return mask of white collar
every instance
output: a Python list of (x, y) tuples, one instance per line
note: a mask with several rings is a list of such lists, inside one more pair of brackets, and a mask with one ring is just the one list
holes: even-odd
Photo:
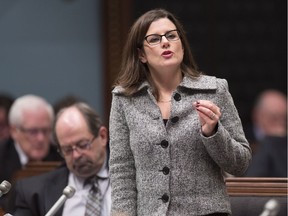
[(19, 157), (21, 165), (24, 166), (28, 163), (28, 158), (26, 154), (24, 152), (21, 147), (18, 143), (14, 142), (14, 145)]

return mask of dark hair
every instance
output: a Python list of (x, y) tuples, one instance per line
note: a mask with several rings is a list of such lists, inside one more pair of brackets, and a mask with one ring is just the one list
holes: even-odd
[(13, 97), (9, 95), (4, 93), (0, 93), (0, 108), (4, 108), (4, 111), (5, 109), (7, 116), (8, 114), (10, 109), (14, 101), (14, 98)]
[(142, 63), (139, 58), (138, 49), (143, 49), (144, 38), (152, 22), (162, 18), (168, 18), (176, 27), (179, 33), (184, 51), (184, 55), (183, 60), (180, 67), (183, 74), (186, 76), (194, 78), (199, 76), (200, 74), (191, 52), (187, 37), (183, 28), (181, 24), (173, 14), (169, 12), (164, 9), (155, 9), (147, 12), (138, 18), (130, 29), (125, 46), (123, 51), (121, 69), (117, 80), (116, 81), (114, 86), (119, 85), (124, 88), (124, 94), (131, 95), (136, 92), (138, 88), (142, 82), (147, 80), (153, 87), (153, 84), (150, 79), (150, 74), (147, 65)]
[(78, 102), (84, 102), (84, 100), (72, 94), (68, 94), (70, 95), (67, 95), (61, 98), (57, 101), (56, 102), (53, 107), (54, 109), (54, 113), (56, 114), (63, 108), (68, 107)]
[(75, 107), (83, 116), (92, 135), (96, 137), (98, 137), (99, 133), (99, 129), (103, 126), (103, 123), (101, 119), (94, 109), (87, 104), (83, 102), (77, 102), (70, 106), (62, 108), (57, 114), (53, 125), (53, 139), (55, 143), (59, 148), (59, 142), (56, 133), (56, 124), (60, 117), (66, 109), (70, 108), (71, 107)]
[[(5, 112), (4, 116), (5, 114), (4, 122), (0, 122), (2, 123), (6, 125), (4, 126), (8, 126), (9, 124), (9, 112), (15, 99), (10, 95), (5, 93), (1, 93), (0, 96), (0, 109), (3, 109), (4, 113)], [(3, 139), (2, 137), (1, 139)]]

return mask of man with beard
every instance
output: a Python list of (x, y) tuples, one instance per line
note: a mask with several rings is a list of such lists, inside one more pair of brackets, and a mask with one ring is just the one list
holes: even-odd
[[(77, 103), (59, 111), (56, 117), (53, 127), (53, 135), (61, 154), (65, 160), (67, 166), (59, 168), (43, 175), (20, 180), (16, 183), (15, 190), (15, 206), (14, 211), (10, 212), (15, 216), (19, 215), (23, 216), (27, 215), (32, 216), (45, 215), (62, 194), (63, 189), (68, 185), (73, 187), (76, 191), (74, 195), (64, 203), (55, 215), (94, 215), (109, 216), (111, 207), (111, 193), (110, 184), (108, 176), (107, 154), (106, 147), (108, 139), (107, 130), (98, 116), (93, 109), (84, 103)], [(90, 207), (87, 207), (92, 192), (91, 187), (97, 192), (97, 196)], [(98, 212), (93, 212), (95, 211), (90, 209), (98, 206)], [(94, 181), (93, 186), (87, 182)], [(86, 213), (88, 208), (91, 214)]]

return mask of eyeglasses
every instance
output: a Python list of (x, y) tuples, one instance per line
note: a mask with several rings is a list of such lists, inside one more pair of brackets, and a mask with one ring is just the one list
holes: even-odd
[(22, 132), (26, 134), (30, 137), (35, 137), (40, 133), (41, 133), (46, 136), (50, 135), (51, 129), (52, 128), (30, 128), (18, 127), (18, 129)]
[(82, 153), (90, 149), (92, 144), (96, 137), (94, 136), (90, 141), (82, 142), (76, 144), (72, 146), (64, 146), (60, 147), (59, 152), (62, 156), (71, 156), (74, 150), (75, 150), (79, 153), (81, 154)]
[(165, 38), (169, 41), (176, 41), (180, 39), (180, 37), (178, 31), (179, 30), (171, 30), (162, 35), (156, 34), (151, 34), (144, 37), (144, 38), (147, 42), (149, 45), (154, 46), (160, 44), (162, 40), (162, 37), (165, 36)]

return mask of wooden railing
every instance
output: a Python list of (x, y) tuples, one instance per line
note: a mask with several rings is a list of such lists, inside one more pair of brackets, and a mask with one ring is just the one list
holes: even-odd
[(229, 177), (225, 179), (226, 183), (227, 189), (229, 196), (287, 196), (288, 186), (288, 178), (261, 178), (233, 177)]

